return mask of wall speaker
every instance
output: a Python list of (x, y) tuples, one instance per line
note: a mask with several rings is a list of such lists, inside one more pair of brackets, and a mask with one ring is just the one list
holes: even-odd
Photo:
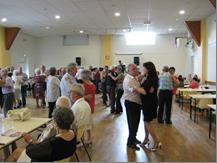
[(76, 57), (76, 62), (78, 66), (81, 66), (81, 57)]
[(134, 64), (139, 65), (140, 63), (140, 58), (138, 57), (134, 57)]

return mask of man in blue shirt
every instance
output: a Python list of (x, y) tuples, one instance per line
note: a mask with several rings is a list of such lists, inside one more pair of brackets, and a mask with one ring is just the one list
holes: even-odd
[(173, 83), (171, 75), (169, 73), (169, 68), (168, 66), (164, 66), (162, 72), (163, 70), (162, 74), (159, 75), (159, 103), (158, 118), (158, 122), (160, 123), (164, 123), (163, 119), (164, 107), (165, 109), (165, 122), (168, 124), (172, 124), (172, 122), (170, 120), (171, 113), (172, 99), (172, 95)]

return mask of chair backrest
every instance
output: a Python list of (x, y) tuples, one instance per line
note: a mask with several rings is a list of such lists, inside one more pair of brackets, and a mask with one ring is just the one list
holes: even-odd
[(78, 127), (77, 130), (77, 134), (76, 137), (77, 135), (77, 140), (80, 140), (83, 136), (86, 129), (85, 130), (85, 126), (80, 126), (82, 127)]
[(200, 99), (197, 104), (197, 107), (203, 109), (208, 108), (207, 104), (208, 105), (209, 104), (213, 104), (213, 100), (211, 99)]

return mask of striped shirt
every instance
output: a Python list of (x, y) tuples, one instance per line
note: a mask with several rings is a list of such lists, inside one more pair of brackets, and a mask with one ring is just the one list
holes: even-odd
[(159, 78), (159, 90), (172, 90), (173, 88), (173, 82), (171, 77), (169, 73), (164, 73), (160, 75)]

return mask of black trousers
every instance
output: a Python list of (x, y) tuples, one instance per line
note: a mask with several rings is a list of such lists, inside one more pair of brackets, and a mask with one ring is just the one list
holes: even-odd
[(3, 105), (3, 99), (2, 88), (0, 86), (0, 106), (2, 109)]
[(48, 105), (49, 109), (49, 111), (48, 118), (52, 118), (52, 113), (55, 108), (55, 106), (56, 102), (48, 102), (49, 107)]
[(7, 93), (9, 94), (5, 94), (3, 95), (3, 99), (4, 103), (3, 103), (4, 117), (8, 116), (7, 115), (7, 113), (8, 111), (13, 109), (13, 105), (15, 98), (14, 93)]
[(141, 105), (137, 104), (138, 103), (131, 102), (127, 100), (126, 99), (125, 103), (127, 118), (129, 133), (129, 135), (127, 143), (128, 145), (132, 145), (135, 144), (136, 136), (137, 133), (140, 120), (141, 110)]
[(106, 104), (108, 99), (107, 98), (107, 94), (106, 83), (104, 81), (102, 84), (102, 95), (103, 103)]
[(116, 112), (121, 113), (119, 112), (123, 112), (122, 106), (121, 103), (121, 98), (123, 94), (124, 91), (122, 89), (118, 89), (117, 91), (116, 100)]
[(172, 97), (173, 95), (171, 90), (160, 90), (159, 93), (159, 103), (158, 118), (158, 122), (164, 121), (163, 120), (164, 107), (166, 109), (165, 112), (165, 117), (166, 115), (165, 120), (166, 122), (170, 122), (171, 113), (172, 101)]
[(115, 96), (116, 90), (114, 86), (110, 86), (109, 89), (109, 96), (111, 104), (110, 103), (111, 111), (112, 112), (116, 111), (115, 110), (115, 104), (116, 100)]
[(26, 85), (22, 85), (21, 88), (22, 102), (23, 107), (27, 106), (26, 105), (26, 101), (27, 89), (28, 86)]

